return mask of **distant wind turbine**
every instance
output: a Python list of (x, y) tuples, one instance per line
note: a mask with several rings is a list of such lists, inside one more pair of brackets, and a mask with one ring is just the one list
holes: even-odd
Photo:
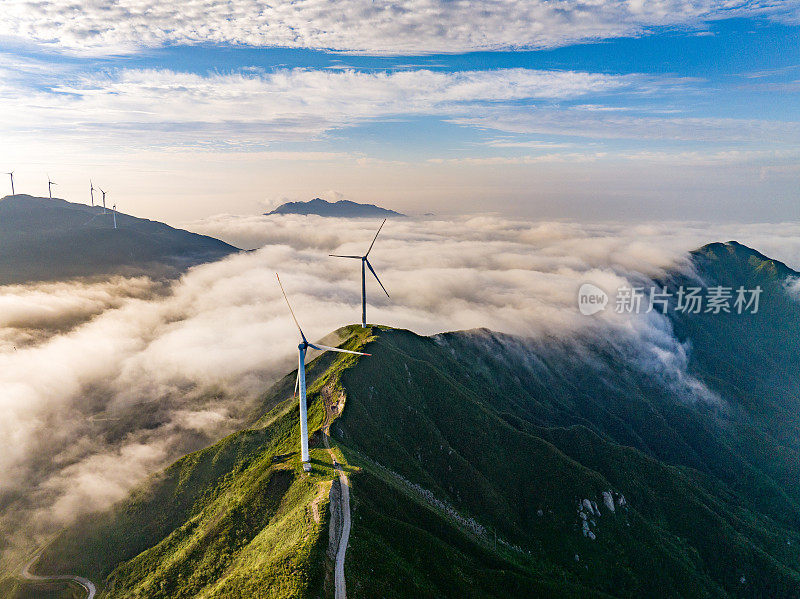
[(12, 195), (15, 195), (14, 183), (14, 179), (13, 174), (14, 176), (14, 171), (12, 171), (7, 173), (10, 177), (11, 185)]
[(105, 215), (106, 211), (106, 192), (103, 190), (98, 188), (101, 192), (102, 194), (103, 212)]
[(95, 190), (94, 186), (93, 188), (93, 183), (91, 179), (90, 180), (90, 192), (91, 206), (94, 206), (94, 198), (93, 193)]
[(58, 184), (50, 180), (49, 175), (48, 176), (48, 186), (49, 198), (52, 199), (52, 187), (53, 185), (57, 185)]
[(368, 256), (371, 251), (380, 232), (386, 221), (386, 219), (384, 219), (365, 255), (361, 256), (357, 255), (328, 255), (332, 257), (339, 257), (357, 259), (361, 259), (362, 297), (362, 327), (366, 328), (367, 324), (366, 313), (366, 283), (365, 268), (369, 268), (370, 272), (374, 275), (379, 284), (389, 298), (390, 297), (387, 291), (381, 282), (372, 266), (368, 260)]
[(112, 209), (113, 213), (113, 217), (114, 229), (117, 229), (116, 210), (116, 204), (114, 204)]
[(305, 471), (310, 471), (307, 422), (306, 388), (305, 371), (305, 357), (308, 347), (322, 351), (331, 351), (365, 356), (369, 356), (370, 354), (341, 349), (308, 342), (303, 332), (295, 315), (279, 277), (276, 272), (277, 279), (291, 314), (300, 334), (301, 342), (298, 346), (299, 354), (299, 361), (298, 372), (295, 389), (295, 396), (299, 392), (301, 439), (301, 459), (303, 463), (303, 467)]

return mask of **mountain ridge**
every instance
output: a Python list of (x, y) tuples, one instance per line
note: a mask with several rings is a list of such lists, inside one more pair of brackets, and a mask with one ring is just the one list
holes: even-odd
[(115, 228), (111, 209), (74, 203), (59, 199), (42, 198), (21, 194), (0, 198), (0, 284), (56, 280), (78, 277), (105, 276), (111, 274), (147, 274), (159, 277), (175, 277), (192, 265), (221, 258), (241, 250), (214, 238), (171, 227), (161, 222), (131, 216), (121, 212), (116, 212), (117, 228)]
[(407, 216), (395, 211), (383, 208), (373, 204), (366, 204), (358, 203), (348, 200), (340, 200), (332, 203), (320, 198), (315, 198), (306, 202), (288, 202), (265, 214), (269, 215), (294, 214), (303, 215), (316, 215), (326, 217), (359, 218), (372, 217), (405, 217)]

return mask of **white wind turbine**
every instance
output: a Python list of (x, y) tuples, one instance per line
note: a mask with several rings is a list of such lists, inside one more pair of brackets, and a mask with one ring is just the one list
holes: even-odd
[(93, 183), (91, 179), (90, 180), (90, 194), (91, 206), (94, 206), (94, 198), (93, 193), (95, 190), (94, 186), (93, 188)]
[(276, 272), (277, 279), (291, 314), (300, 334), (301, 342), (298, 346), (299, 354), (299, 359), (298, 374), (295, 389), (295, 396), (299, 389), (300, 401), (301, 453), (301, 459), (303, 463), (303, 467), (305, 471), (310, 471), (307, 422), (306, 388), (305, 373), (305, 357), (308, 347), (322, 351), (331, 351), (366, 356), (372, 355), (366, 353), (347, 350), (308, 342), (303, 332), (295, 315), (279, 277)]
[(112, 208), (113, 215), (113, 219), (114, 229), (117, 229), (116, 210), (116, 204), (114, 204)]
[(357, 255), (328, 255), (332, 257), (339, 257), (355, 259), (361, 259), (362, 295), (362, 327), (366, 328), (367, 324), (366, 313), (366, 283), (365, 268), (368, 268), (375, 277), (377, 281), (388, 297), (390, 297), (387, 291), (381, 282), (372, 266), (368, 260), (368, 256), (371, 251), (380, 232), (387, 219), (384, 219), (365, 255), (361, 256)]
[(15, 195), (14, 182), (14, 171), (12, 171), (7, 173), (10, 177), (11, 185), (12, 195)]
[(102, 193), (103, 213), (104, 215), (106, 212), (106, 192), (103, 190), (98, 188), (101, 193)]
[(49, 174), (48, 176), (48, 188), (49, 198), (52, 199), (52, 186), (58, 184), (49, 179)]

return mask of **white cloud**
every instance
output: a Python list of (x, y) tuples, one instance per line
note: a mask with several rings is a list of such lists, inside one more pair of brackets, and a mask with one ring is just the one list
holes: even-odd
[(800, 301), (800, 277), (790, 277), (785, 283), (785, 287), (789, 293), (791, 297), (795, 298), (796, 300)]
[(701, 117), (683, 117), (672, 115), (656, 116), (639, 111), (622, 114), (616, 111), (589, 111), (567, 107), (519, 107), (502, 106), (483, 108), (468, 116), (452, 117), (454, 123), (519, 134), (562, 135), (593, 139), (637, 139), (730, 142), (753, 141), (775, 143), (796, 143), (800, 138), (800, 122), (755, 119)]
[(13, 348), (39, 342), (85, 322), (111, 308), (120, 306), (127, 300), (134, 297), (152, 297), (154, 290), (153, 282), (144, 277), (138, 278), (115, 277), (105, 282), (49, 283), (32, 287), (24, 285), (5, 286), (0, 297), (0, 346), (7, 350)]
[(414, 55), (439, 52), (553, 47), (579, 41), (646, 34), (650, 28), (668, 26), (702, 27), (706, 21), (729, 17), (762, 15), (788, 22), (798, 21), (797, 0), (653, 0), (635, 3), (624, 0), (559, 0), (466, 0), (458, 3), (441, 0), (408, 0), (399, 3), (386, 0), (305, 0), (269, 4), (256, 0), (203, 0), (167, 3), (152, 0), (117, 0), (109, 3), (98, 0), (49, 0), (38, 2), (27, 0), (5, 0), (0, 18), (0, 37), (41, 44), (57, 50), (102, 53), (132, 52), (144, 47), (207, 43), (316, 49), (375, 54), (397, 54)]
[[(800, 150), (708, 150), (704, 151), (641, 151), (635, 152), (619, 151), (549, 152), (535, 155), (480, 157), (467, 157), (448, 159), (429, 159), (431, 164), (445, 164), (481, 166), (516, 165), (527, 165), (553, 163), (561, 163), (576, 164), (599, 161), (688, 166), (741, 165), (756, 165), (762, 161), (770, 162), (791, 161), (796, 162), (800, 160)], [(800, 165), (790, 164), (782, 167), (797, 170)], [(770, 166), (760, 170), (774, 171), (780, 167)], [(517, 145), (509, 144), (508, 147), (527, 147), (524, 142)], [(535, 143), (530, 147), (538, 147)], [(546, 144), (542, 149), (547, 150)]]
[[(269, 73), (199, 74), (160, 70), (123, 69), (109, 73), (59, 73), (54, 77), (37, 70), (27, 79), (0, 63), (0, 130), (19, 146), (29, 145), (36, 136), (47, 136), (49, 143), (73, 143), (85, 147), (134, 148), (152, 147), (254, 152), (278, 142), (306, 142), (317, 140), (335, 130), (371, 122), (434, 116), (462, 126), (519, 134), (571, 136), (585, 140), (610, 139), (693, 140), (697, 141), (795, 143), (800, 139), (800, 123), (734, 118), (691, 118), (639, 109), (600, 110), (601, 104), (569, 106), (571, 100), (586, 98), (602, 99), (646, 96), (654, 99), (675, 90), (692, 91), (695, 80), (634, 74), (620, 75), (574, 71), (542, 70), (518, 68), (444, 73), (427, 70), (366, 72), (357, 70), (289, 69)], [(271, 150), (273, 160), (314, 160), (364, 158), (346, 152), (281, 150)], [(512, 140), (489, 142), (495, 147), (520, 147)]]
[(266, 74), (216, 74), (202, 75), (161, 70), (121, 70), (111, 74), (78, 75), (48, 86), (39, 79), (23, 86), (9, 74), (5, 92), (0, 95), (0, 124), (6, 133), (41, 131), (51, 137), (63, 134), (78, 137), (113, 131), (125, 137), (138, 134), (153, 145), (168, 140), (188, 140), (193, 145), (200, 145), (206, 140), (244, 145), (280, 139), (306, 139), (332, 129), (379, 118), (435, 114), (463, 114), (467, 106), (487, 102), (498, 103), (523, 100), (552, 101), (627, 90), (639, 93), (677, 83), (640, 75), (612, 75), (572, 71), (513, 69), (445, 73), (426, 70), (385, 72), (337, 71), (302, 69), (282, 70)]

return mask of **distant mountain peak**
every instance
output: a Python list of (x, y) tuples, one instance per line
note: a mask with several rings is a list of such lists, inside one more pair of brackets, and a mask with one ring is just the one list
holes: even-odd
[(782, 262), (771, 258), (754, 249), (735, 240), (725, 242), (715, 242), (707, 244), (692, 252), (692, 257), (695, 262), (702, 261), (709, 267), (714, 264), (730, 273), (748, 271), (752, 274), (761, 274), (769, 277), (782, 279), (788, 276), (797, 276), (798, 273)]
[(730, 240), (726, 242), (711, 242), (701, 247), (698, 251), (709, 253), (710, 252), (714, 253), (725, 252), (729, 254), (734, 254), (738, 253), (752, 255), (756, 255), (768, 260), (768, 258), (756, 250), (735, 240)]
[(291, 202), (285, 203), (265, 215), (299, 214), (297, 215), (315, 215), (327, 217), (342, 217), (347, 218), (370, 217), (403, 217), (407, 215), (372, 204), (363, 204), (347, 200), (341, 200), (334, 202), (330, 202), (318, 197), (306, 202)]

